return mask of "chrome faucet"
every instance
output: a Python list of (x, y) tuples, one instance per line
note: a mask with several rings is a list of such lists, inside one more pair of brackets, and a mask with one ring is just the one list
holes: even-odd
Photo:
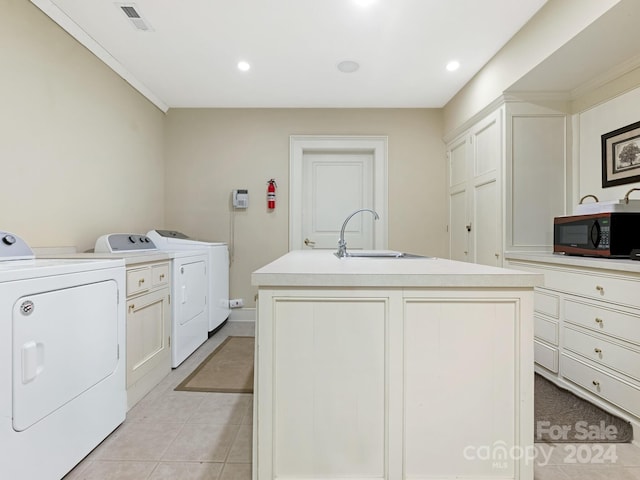
[(346, 248), (347, 246), (346, 242), (344, 238), (346, 226), (349, 221), (355, 214), (366, 211), (371, 212), (374, 216), (375, 220), (379, 220), (379, 215), (374, 210), (368, 209), (359, 209), (350, 214), (345, 220), (342, 226), (338, 243), (338, 249), (335, 255), (340, 258), (348, 256)]

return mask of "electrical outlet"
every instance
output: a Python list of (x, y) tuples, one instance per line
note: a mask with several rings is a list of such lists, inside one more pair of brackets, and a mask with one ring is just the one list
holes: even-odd
[(239, 298), (241, 299), (233, 299), (229, 300), (229, 307), (232, 308), (238, 308), (243, 307), (243, 299)]

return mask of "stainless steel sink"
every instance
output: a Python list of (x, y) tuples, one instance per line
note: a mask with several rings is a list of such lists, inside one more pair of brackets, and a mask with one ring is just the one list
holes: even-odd
[(340, 258), (375, 258), (396, 259), (400, 259), (404, 258), (408, 259), (413, 258), (431, 258), (425, 256), (402, 252), (394, 251), (383, 250), (375, 251), (377, 250), (361, 251), (356, 250), (352, 251), (349, 251), (346, 256)]

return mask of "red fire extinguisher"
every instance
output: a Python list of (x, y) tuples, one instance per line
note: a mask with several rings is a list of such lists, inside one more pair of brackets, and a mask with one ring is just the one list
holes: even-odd
[(276, 187), (277, 187), (276, 183), (274, 179), (270, 179), (268, 182), (267, 193), (267, 205), (269, 210), (275, 209), (276, 191)]

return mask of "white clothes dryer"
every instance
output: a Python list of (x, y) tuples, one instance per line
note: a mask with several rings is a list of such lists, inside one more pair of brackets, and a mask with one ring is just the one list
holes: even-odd
[(162, 251), (168, 255), (171, 265), (171, 305), (172, 319), (171, 346), (172, 368), (176, 368), (201, 345), (208, 339), (209, 304), (208, 299), (209, 273), (207, 252), (203, 249), (197, 250), (160, 250), (149, 236), (125, 233), (104, 235), (97, 239), (94, 250), (96, 254), (105, 253), (122, 254), (141, 251)]
[(207, 250), (209, 265), (209, 289), (208, 296), (210, 300), (209, 307), (209, 322), (208, 329), (210, 335), (220, 328), (230, 315), (229, 298), (229, 257), (228, 244), (221, 242), (210, 242), (191, 238), (181, 232), (170, 230), (151, 230), (147, 234), (159, 249), (166, 250)]
[(3, 478), (59, 480), (124, 421), (126, 412), (125, 369), (125, 275), (124, 260), (106, 260), (36, 259), (28, 245), (16, 235), (1, 230), (0, 235), (0, 418), (0, 471)]

